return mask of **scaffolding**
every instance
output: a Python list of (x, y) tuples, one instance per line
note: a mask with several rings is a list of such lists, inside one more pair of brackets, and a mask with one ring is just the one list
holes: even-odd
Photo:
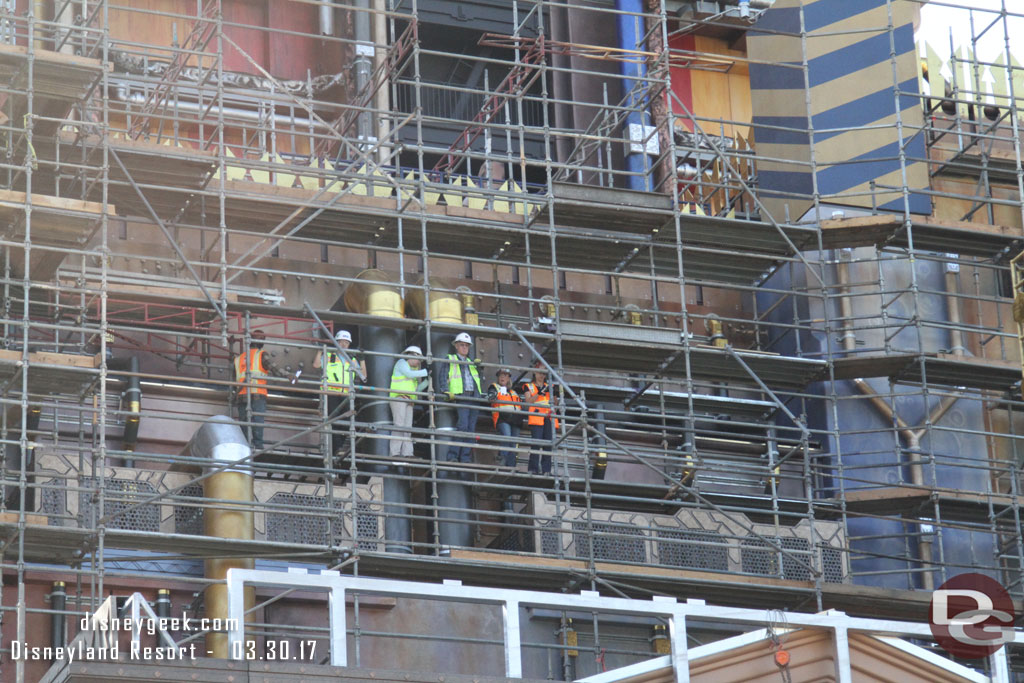
[[(650, 1), (643, 12), (541, 0), (510, 0), (499, 32), (481, 29), (462, 54), (445, 49), (426, 0), (273, 3), (309, 18), (279, 27), (218, 0), (140, 4), (90, 0), (2, 13), (0, 61), (4, 345), (0, 352), (5, 449), (0, 652), (55, 615), (81, 616), (159, 571), (203, 600), (201, 561), (240, 556), (357, 574), (630, 596), (696, 594), (722, 604), (922, 619), (929, 589), (966, 570), (992, 574), (1018, 599), (1024, 595), (1020, 478), (1022, 414), (1019, 256), (1024, 238), (1020, 68), (1010, 47), (1021, 13), (944, 3), (970, 20), (972, 49), (910, 56), (914, 87), (906, 86), (901, 17), (926, 2), (888, 0), (857, 30), (808, 28), (803, 8), (796, 28), (758, 29), (729, 3)], [(778, 68), (810, 87), (819, 42), (853, 36), (885, 43), (879, 67), (896, 102), (889, 121), (868, 126), (820, 125), (808, 94), (803, 126), (744, 114), (710, 115), (678, 93), (680, 80)], [(263, 425), (267, 443), (231, 467), (253, 477), (253, 539), (208, 536), (203, 515), (240, 505), (203, 492), (216, 468), (183, 450), (197, 427), (214, 414), (235, 416), (256, 385), (235, 377), (234, 360), (260, 330), (281, 377), (271, 379)], [(455, 430), (456, 403), (436, 381), (459, 332), (471, 334), (483, 384), (504, 366), (518, 385), (543, 365), (555, 393), (551, 439), (496, 434), (485, 404), (473, 436)], [(393, 456), (387, 380), (406, 343), (421, 345), (435, 381), (412, 395), (414, 458)], [(370, 369), (331, 414), (331, 390), (312, 362), (344, 328)], [(871, 181), (830, 190), (824, 179), (862, 167), (836, 161), (833, 140), (857, 134), (893, 136), (891, 150), (862, 162), (888, 168)], [(336, 61), (285, 79), (270, 57), (308, 43)], [(635, 46), (572, 41), (566, 25), (633, 24)], [(781, 66), (759, 58), (753, 41), (773, 39), (795, 47)], [(744, 51), (680, 42), (692, 35), (746, 36)], [(68, 584), (65, 608), (44, 603), (40, 586), (58, 576)], [(3, 679), (24, 680), (32, 663), (4, 658)], [(999, 33), (1002, 57), (985, 62), (979, 43)], [(779, 190), (779, 171), (807, 175), (808, 186)], [(402, 304), (383, 311), (358, 291), (384, 292)], [(526, 473), (527, 462), (551, 452), (550, 474)], [(605, 656), (596, 621), (586, 656)], [(573, 79), (594, 85), (587, 101), (572, 96)], [(447, 457), (471, 438), (473, 462)], [(788, 157), (773, 137), (802, 140)], [(612, 653), (628, 663), (647, 648)]]

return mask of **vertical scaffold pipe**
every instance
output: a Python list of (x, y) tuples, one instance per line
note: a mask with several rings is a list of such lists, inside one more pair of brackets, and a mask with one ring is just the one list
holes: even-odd
[[(363, 439), (368, 444), (366, 453), (381, 462), (390, 456), (390, 441), (379, 437), (392, 425), (388, 397), (393, 367), (404, 346), (405, 335), (402, 329), (365, 324), (360, 326), (360, 344), (366, 356), (368, 396), (359, 408), (359, 421), (369, 425), (378, 433), (375, 438)], [(369, 469), (383, 475), (383, 499), (385, 548), (387, 552), (411, 553), (411, 520), (409, 514), (410, 490), (406, 468), (393, 461), (390, 465), (376, 464)], [(355, 281), (346, 288), (343, 300), (348, 311), (383, 318), (404, 318), (404, 304), (397, 285), (387, 273), (376, 269), (369, 269), (358, 274)]]

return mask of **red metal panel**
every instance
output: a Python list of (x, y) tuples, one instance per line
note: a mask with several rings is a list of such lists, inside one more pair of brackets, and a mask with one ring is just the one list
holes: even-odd
[[(670, 102), (673, 112), (682, 117), (676, 120), (687, 129), (692, 131), (692, 121), (685, 115), (683, 107), (680, 106), (680, 101), (689, 111), (693, 112), (692, 83), (691, 74), (689, 68), (672, 67), (670, 71), (672, 97)], [(695, 50), (695, 39), (693, 35), (677, 35), (669, 37), (669, 50), (683, 50), (691, 52)]]
[[(269, 31), (251, 27), (268, 27), (267, 0), (222, 0), (223, 17), (225, 24), (240, 24), (245, 26), (225, 26), (224, 34), (233, 41), (255, 61), (266, 68), (269, 43)], [(225, 70), (254, 74), (260, 74), (259, 70), (234, 47), (225, 41), (224, 52), (224, 66)], [(278, 3), (277, 4), (295, 5), (296, 3)]]
[[(270, 37), (269, 59), (268, 70), (277, 78), (305, 80), (308, 67), (315, 76), (322, 72), (321, 56), (318, 44), (324, 42), (316, 38), (299, 36), (280, 33), (274, 33)], [(278, 2), (269, 6), (269, 19), (270, 25), (283, 31), (293, 31), (313, 35), (319, 33), (317, 6), (298, 3)]]

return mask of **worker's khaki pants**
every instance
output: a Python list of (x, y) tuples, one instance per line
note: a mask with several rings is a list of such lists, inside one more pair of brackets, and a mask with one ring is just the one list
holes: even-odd
[(409, 430), (413, 420), (413, 403), (392, 398), (389, 402), (394, 427), (391, 432), (390, 451), (390, 456), (413, 457), (413, 443)]

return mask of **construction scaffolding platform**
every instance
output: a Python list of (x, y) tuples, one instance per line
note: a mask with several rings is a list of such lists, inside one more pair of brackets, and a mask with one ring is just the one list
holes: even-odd
[(961, 356), (945, 353), (917, 354), (905, 353), (895, 354), (854, 356), (834, 360), (835, 378), (841, 380), (875, 377), (887, 377), (898, 382), (920, 383), (926, 381), (931, 384), (997, 391), (1005, 391), (1021, 381), (1020, 364), (1010, 361), (996, 361), (991, 359)]
[(29, 393), (34, 395), (49, 394), (77, 395), (98, 380), (101, 358), (97, 356), (80, 355), (39, 351), (27, 353), (27, 361), (19, 350), (0, 350), (0, 380), (6, 394), (16, 395), (22, 393), (22, 380), (27, 375), (27, 388)]
[(877, 488), (847, 490), (844, 495), (846, 509), (850, 512), (877, 515), (901, 515), (913, 518), (930, 519), (939, 510), (944, 519), (957, 522), (967, 522), (986, 525), (993, 521), (1002, 527), (1013, 528), (1017, 523), (1013, 515), (1006, 514), (1016, 503), (1013, 496), (1002, 494), (990, 494), (930, 488), (926, 487), (897, 486)]
[(976, 222), (940, 222), (915, 218), (912, 225), (912, 233), (908, 233), (903, 217), (894, 215), (879, 215), (826, 220), (821, 222), (822, 240), (825, 248), (835, 248), (872, 246), (909, 248), (908, 234), (912, 234), (914, 250), (957, 254), (958, 256), (994, 259), (1004, 258), (1009, 254), (1017, 254), (1024, 239), (1022, 229)]
[[(1024, 596), (1024, 525), (1019, 516), (1024, 417), (1019, 394), (1024, 316), (1021, 130), (1021, 88), (1011, 88), (1021, 16), (953, 2), (972, 43), (947, 55), (917, 43), (933, 4), (898, 0), (871, 11), (841, 0), (815, 0), (814, 18), (773, 3), (701, 3), (567, 3), (558, 1), (270, 2), (259, 12), (241, 2), (119, 3), (30, 3), (0, 16), (0, 338), (1, 436), (7, 448), (0, 523), (2, 653), (40, 633), (78, 633), (76, 617), (135, 592), (169, 591), (169, 611), (224, 617), (225, 572), (261, 566), (487, 586), (634, 596), (696, 594), (724, 605), (926, 619), (931, 589), (968, 569), (997, 578), (1017, 601)], [(588, 615), (532, 612), (524, 678), (576, 680), (648, 658), (657, 642), (655, 623), (624, 621), (607, 630)], [(395, 652), (426, 668), (429, 625), (456, 622), (467, 629), (444, 641), (450, 669), (488, 679), (485, 633), (501, 616), (456, 617), (405, 601), (348, 607), (363, 667), (382, 670)], [(319, 630), (306, 596), (287, 595), (263, 608), (259, 647), (297, 637), (276, 625), (276, 608)], [(0, 660), (0, 680), (41, 680), (49, 662)], [(981, 41), (998, 33), (1000, 57), (980, 62)], [(395, 624), (424, 624), (425, 633), (396, 633)], [(821, 72), (831, 58), (850, 73)], [(569, 618), (579, 636), (569, 656)], [(729, 637), (719, 626), (699, 638)]]
[(22, 129), (32, 127), (33, 136), (41, 138), (52, 137), (56, 134), (72, 107), (92, 92), (104, 70), (100, 60), (36, 48), (32, 49), (18, 45), (0, 45), (0, 82), (4, 98), (2, 110), (10, 126)]

